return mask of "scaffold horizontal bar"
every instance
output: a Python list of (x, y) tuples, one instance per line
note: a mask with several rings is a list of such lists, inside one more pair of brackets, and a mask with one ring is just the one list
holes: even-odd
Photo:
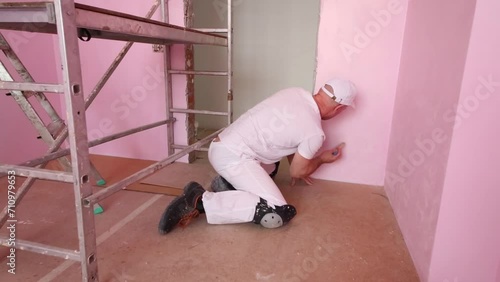
[(198, 149), (202, 146), (210, 141), (218, 135), (223, 129), (220, 129), (199, 141), (187, 147), (179, 152), (174, 154), (167, 158), (161, 161), (151, 165), (128, 177), (90, 196), (83, 200), (84, 205), (89, 206), (94, 204), (108, 197), (114, 193), (118, 191), (123, 189), (129, 185), (154, 173), (171, 164), (180, 158), (193, 151)]
[(228, 31), (228, 29), (226, 28), (198, 28), (194, 30), (196, 30), (201, 32), (212, 33), (227, 33)]
[(227, 76), (228, 74), (228, 72), (220, 71), (196, 71), (178, 70), (170, 70), (169, 73), (171, 74), (175, 74), (194, 75), (198, 75), (217, 76)]
[(181, 109), (173, 108), (172, 107), (171, 112), (178, 113), (198, 114), (213, 115), (224, 116), (228, 116), (228, 113), (226, 112), (220, 112), (204, 110), (199, 110), (185, 109)]
[[(88, 37), (126, 41), (130, 41), (154, 44), (169, 44), (173, 43), (215, 45), (224, 47), (228, 45), (228, 41), (226, 37), (221, 35), (190, 29), (132, 15), (81, 4), (75, 4), (76, 22), (80, 35)], [(29, 3), (0, 3), (0, 29), (22, 30), (32, 32), (56, 33), (54, 14), (54, 7), (52, 3), (43, 4)], [(19, 17), (20, 13), (25, 16)]]
[[(66, 249), (48, 245), (33, 242), (17, 239), (15, 239), (15, 248), (18, 249), (37, 253), (45, 255), (49, 255), (62, 258), (76, 261), (80, 261), (80, 255), (78, 251)], [(12, 244), (10, 243), (10, 239), (4, 236), (0, 236), (0, 245), (8, 247), (12, 247)], [(11, 220), (7, 220), (7, 223), (12, 222)]]
[(26, 91), (41, 92), (64, 93), (64, 90), (62, 85), (54, 84), (42, 84), (38, 83), (18, 82), (0, 81), (0, 89)]
[[(93, 147), (110, 141), (130, 135), (139, 132), (154, 128), (174, 121), (164, 120), (132, 129), (98, 139), (89, 142), (89, 147)], [(43, 157), (31, 160), (23, 163), (18, 166), (27, 166), (31, 167), (46, 163), (47, 162), (70, 154), (70, 149), (65, 149), (46, 155)], [(0, 174), (0, 177), (4, 176), (6, 174)]]
[(41, 169), (29, 167), (13, 165), (5, 164), (0, 164), (0, 172), (4, 174), (8, 173), (10, 171), (14, 171), (16, 176), (31, 177), (42, 179), (60, 181), (69, 183), (73, 183), (74, 179), (72, 174), (68, 172), (61, 171), (57, 171), (45, 169)]
[[(178, 145), (174, 144), (173, 143), (172, 148), (177, 149), (184, 149), (188, 147), (189, 146), (183, 145)], [(207, 148), (201, 147), (203, 148), (196, 149), (196, 151), (203, 151), (207, 152), (208, 150), (208, 148)]]

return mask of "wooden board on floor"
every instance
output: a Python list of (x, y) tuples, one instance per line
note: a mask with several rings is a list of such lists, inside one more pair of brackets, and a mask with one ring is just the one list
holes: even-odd
[[(144, 160), (98, 155), (91, 155), (91, 159), (94, 164), (101, 175), (106, 181), (106, 185), (103, 187), (108, 187), (113, 184), (154, 163), (154, 161)], [(154, 180), (150, 183), (145, 183), (138, 181), (126, 187), (125, 190), (144, 192), (160, 194), (172, 195), (176, 196), (182, 194), (182, 189), (185, 184), (183, 184), (179, 181), (172, 183), (165, 183), (165, 181), (159, 181), (160, 185), (156, 185)], [(159, 171), (158, 174), (163, 175), (157, 178), (162, 179), (166, 176), (165, 175), (169, 176), (168, 169), (175, 163)], [(177, 173), (186, 173), (181, 171), (177, 168)]]
[(162, 194), (176, 196), (181, 195), (183, 191), (182, 189), (174, 187), (169, 187), (154, 185), (147, 184), (138, 182), (139, 183), (135, 183), (132, 185), (127, 187), (126, 190), (133, 191), (144, 192), (158, 194)]
[(141, 181), (141, 184), (163, 187), (165, 189), (183, 189), (184, 186), (191, 181), (195, 181), (201, 184), (206, 189), (208, 189), (212, 180), (217, 174), (208, 163), (194, 163), (190, 164), (182, 163), (174, 163), (146, 178)]

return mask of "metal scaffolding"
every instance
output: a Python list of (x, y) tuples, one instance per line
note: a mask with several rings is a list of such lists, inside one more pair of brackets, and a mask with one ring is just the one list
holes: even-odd
[[(0, 32), (0, 47), (23, 81), (16, 82), (5, 66), (0, 61), (0, 89), (11, 90), (10, 94), (16, 101), (49, 147), (45, 156), (16, 165), (0, 164), (0, 178), (13, 169), (18, 176), (28, 177), (22, 186), (17, 189), (15, 206), (19, 203), (37, 178), (73, 183), (78, 232), (79, 250), (65, 249), (17, 239), (15, 248), (77, 261), (81, 263), (82, 281), (98, 281), (96, 250), (96, 234), (92, 207), (112, 194), (174, 162), (178, 159), (195, 150), (203, 150), (202, 146), (212, 140), (222, 129), (193, 144), (186, 146), (174, 144), (173, 124), (176, 120), (173, 113), (220, 115), (227, 116), (228, 125), (232, 122), (232, 8), (232, 1), (228, 0), (228, 29), (192, 29), (169, 24), (168, 13), (168, 4), (166, 0), (156, 1), (144, 18), (80, 4), (75, 4), (73, 0), (55, 0), (51, 2), (30, 2), (0, 3), (0, 29), (19, 30), (42, 33), (58, 34), (63, 79), (63, 84), (36, 83)], [(163, 45), (165, 69), (166, 119), (157, 122), (91, 141), (87, 139), (86, 111), (134, 43), (138, 42)], [(89, 160), (89, 148), (112, 140), (167, 124), (167, 144), (168, 154), (166, 158), (96, 193), (92, 193), (90, 178), (101, 184), (105, 182)], [(172, 85), (172, 75), (198, 75), (227, 76), (228, 84), (227, 100), (228, 104), (228, 112), (218, 112), (199, 110), (173, 108)], [(123, 41), (127, 42), (101, 79), (85, 99), (84, 95), (78, 41), (79, 36)], [(170, 44), (200, 44), (227, 47), (228, 62), (227, 71), (171, 70)], [(44, 92), (63, 93), (67, 113), (66, 124), (49, 103)], [(38, 115), (27, 98), (33, 95), (50, 117), (51, 121), (47, 126)], [(58, 159), (66, 171), (57, 171), (45, 169), (47, 162)], [(162, 22), (156, 21), (150, 19), (159, 6), (161, 8)], [(0, 227), (7, 221), (7, 206), (0, 215)], [(7, 237), (0, 237), (0, 244), (8, 246)], [(69, 143), (69, 150), (60, 148), (67, 138)], [(227, 36), (219, 35), (226, 32)]]

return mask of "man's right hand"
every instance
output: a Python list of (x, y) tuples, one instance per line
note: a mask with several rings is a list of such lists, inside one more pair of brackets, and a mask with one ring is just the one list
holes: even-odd
[(335, 148), (322, 152), (320, 156), (322, 162), (325, 163), (331, 163), (335, 161), (340, 158), (342, 154), (342, 150), (345, 146), (345, 144), (343, 141), (342, 143), (335, 147)]

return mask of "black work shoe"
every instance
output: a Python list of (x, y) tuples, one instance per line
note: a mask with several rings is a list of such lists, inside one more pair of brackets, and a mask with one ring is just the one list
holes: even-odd
[(229, 183), (226, 179), (219, 175), (218, 175), (212, 180), (211, 185), (211, 190), (214, 192), (219, 192), (232, 190), (236, 190), (233, 185)]
[(270, 207), (267, 203), (267, 201), (261, 198), (259, 203), (257, 204), (253, 221), (256, 224), (260, 224), (266, 228), (277, 228), (282, 226), (286, 224), (296, 215), (296, 211), (295, 207), (291, 205), (275, 206), (275, 208)]
[(269, 175), (273, 180), (274, 178), (278, 172), (279, 167), (280, 163), (280, 161), (279, 161), (275, 163), (275, 168)]
[(161, 218), (158, 227), (159, 234), (166, 234), (173, 230), (178, 225), (184, 227), (188, 225), (192, 219), (197, 217), (200, 213), (204, 213), (202, 200), (202, 196), (205, 191), (201, 185), (195, 182), (189, 182), (184, 188), (183, 194), (177, 197), (168, 205)]

